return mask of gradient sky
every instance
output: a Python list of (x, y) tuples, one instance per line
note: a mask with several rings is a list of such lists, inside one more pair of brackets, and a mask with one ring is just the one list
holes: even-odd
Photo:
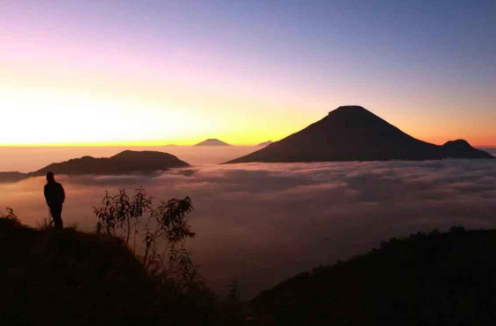
[(496, 145), (496, 1), (454, 0), (421, 1), (417, 0), (319, 1), (214, 1), (34, 0), (0, 0), (0, 145), (59, 144), (191, 144), (213, 136), (234, 144), (255, 144), (269, 139), (278, 140), (320, 119), (337, 106), (349, 104), (362, 105), (415, 137), (440, 144), (450, 139), (463, 138), (478, 146)]

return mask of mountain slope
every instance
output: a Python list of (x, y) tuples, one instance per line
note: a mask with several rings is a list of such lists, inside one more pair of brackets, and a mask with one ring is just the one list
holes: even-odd
[(29, 173), (28, 177), (45, 175), (49, 171), (53, 172), (56, 174), (77, 175), (86, 174), (104, 174), (113, 175), (126, 174), (136, 172), (148, 173), (167, 170), (171, 168), (186, 167), (190, 165), (178, 159), (177, 157), (170, 154), (160, 152), (146, 151), (139, 152), (135, 151), (125, 151), (109, 158), (95, 158), (88, 156), (76, 159), (72, 159), (65, 162), (51, 164), (37, 171)]
[(269, 321), (263, 325), (323, 325), (377, 326), (388, 325), (494, 325), (496, 321), (494, 310), (496, 306), (496, 258), (492, 251), (496, 249), (496, 231), (465, 231), (458, 226), (447, 233), (433, 232), (429, 235), (418, 233), (406, 239), (393, 239), (369, 253), (335, 265), (331, 267), (320, 267), (292, 278), (261, 294), (252, 301), (252, 305), (260, 318)]
[(327, 117), (284, 139), (246, 156), (227, 162), (228, 163), (263, 162), (303, 162), (326, 161), (371, 161), (394, 160), (422, 160), (452, 158), (493, 158), (491, 155), (473, 148), (464, 141), (450, 142), (443, 146), (439, 146), (418, 140), (408, 135), (360, 106), (343, 106), (329, 113)]
[(231, 146), (231, 145), (217, 139), (208, 139), (195, 145), (193, 146)]

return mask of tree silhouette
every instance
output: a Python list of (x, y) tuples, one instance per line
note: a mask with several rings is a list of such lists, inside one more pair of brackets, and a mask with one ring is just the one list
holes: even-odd
[(107, 193), (103, 199), (103, 206), (94, 208), (94, 212), (98, 219), (97, 228), (97, 233), (103, 233), (120, 238), (135, 254), (141, 261), (150, 274), (173, 286), (178, 290), (182, 291), (194, 284), (202, 281), (191, 259), (190, 253), (184, 246), (185, 240), (195, 236), (185, 218), (193, 209), (192, 200), (188, 197), (181, 199), (171, 199), (167, 201), (162, 201), (157, 207), (153, 206), (152, 197), (148, 196), (145, 189), (136, 189), (133, 198), (129, 197), (124, 189), (120, 190), (119, 194), (112, 196)]

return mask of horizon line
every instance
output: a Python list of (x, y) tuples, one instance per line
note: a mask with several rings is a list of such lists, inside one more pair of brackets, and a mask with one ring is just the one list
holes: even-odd
[[(18, 148), (25, 147), (23, 148), (42, 147), (165, 147), (169, 146), (176, 147), (193, 147), (199, 143), (203, 142), (205, 140), (192, 143), (183, 144), (165, 143), (145, 142), (140, 144), (136, 142), (117, 142), (113, 143), (103, 142), (94, 142), (72, 143), (52, 143), (30, 144), (0, 144), (0, 148)], [(258, 143), (244, 144), (237, 144), (226, 142), (228, 146), (241, 147), (252, 147), (257, 146), (263, 142)], [(223, 146), (210, 146), (213, 147), (225, 147)]]
[[(184, 144), (167, 143), (155, 141), (149, 141), (141, 143), (135, 142), (96, 142), (67, 143), (52, 143), (30, 144), (0, 144), (0, 148), (22, 148), (45, 147), (165, 147), (169, 146), (176, 147), (193, 147), (199, 143), (203, 142), (204, 140), (199, 142)], [(265, 142), (246, 144), (238, 144), (226, 142), (228, 145), (236, 147), (255, 147)], [(468, 141), (472, 147), (487, 148), (496, 147), (496, 144), (473, 144)], [(441, 146), (449, 140), (442, 144), (430, 143), (436, 145)], [(225, 147), (223, 146), (210, 146), (213, 147)]]

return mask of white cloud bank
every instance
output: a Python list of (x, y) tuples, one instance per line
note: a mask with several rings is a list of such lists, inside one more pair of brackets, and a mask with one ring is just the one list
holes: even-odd
[[(214, 166), (198, 168), (192, 176), (181, 175), (178, 171), (151, 178), (135, 176), (121, 177), (60, 177), (68, 194), (64, 215), (66, 223), (78, 223), (83, 228), (91, 229), (96, 222), (91, 207), (98, 205), (106, 190), (115, 192), (121, 187), (130, 191), (143, 185), (156, 199), (190, 196), (196, 209), (189, 219), (197, 236), (191, 243), (195, 261), (202, 266), (202, 272), (215, 290), (220, 290), (233, 279), (238, 278), (245, 296), (250, 296), (302, 271), (367, 251), (383, 240), (396, 236), (439, 228), (445, 229), (455, 224), (462, 224), (469, 228), (496, 228), (496, 161), (454, 161), (402, 162), (284, 164), (251, 164)], [(43, 177), (1, 186), (0, 207), (9, 206), (15, 208), (23, 222), (34, 225), (48, 214), (42, 195)]]

